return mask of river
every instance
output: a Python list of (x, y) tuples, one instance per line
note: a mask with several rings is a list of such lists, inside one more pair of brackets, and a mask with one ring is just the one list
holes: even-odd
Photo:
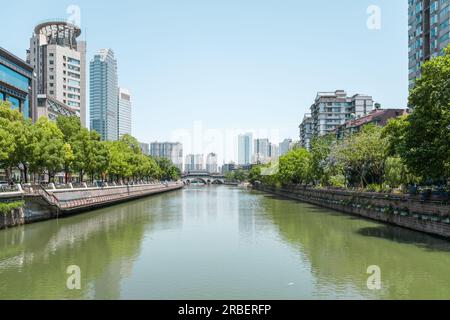
[[(300, 202), (228, 186), (192, 186), (182, 190), (155, 196), (63, 219), (48, 221), (11, 229), (0, 231), (0, 299), (411, 299), (450, 299), (450, 242), (412, 231), (346, 215)], [(381, 269), (381, 290), (370, 290), (367, 285), (367, 267), (376, 265)], [(69, 266), (78, 266), (81, 273), (79, 290), (68, 290), (67, 283)]]

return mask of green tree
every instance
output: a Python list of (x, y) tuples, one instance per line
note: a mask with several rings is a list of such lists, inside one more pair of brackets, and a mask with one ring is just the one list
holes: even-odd
[(422, 76), (417, 80), (414, 88), (411, 92), (409, 98), (410, 105), (413, 106), (413, 111), (408, 118), (408, 125), (405, 133), (404, 142), (404, 148), (400, 154), (414, 174), (421, 176), (424, 179), (432, 179), (437, 180), (450, 177), (450, 45), (445, 51), (444, 55), (433, 59), (425, 63), (422, 67)]
[(39, 174), (47, 172), (50, 182), (54, 180), (54, 175), (62, 170), (64, 166), (64, 161), (68, 151), (68, 148), (64, 142), (63, 134), (56, 124), (57, 123), (52, 122), (45, 118), (40, 118), (33, 127), (32, 133), (33, 137), (32, 148), (32, 159), (30, 166), (33, 170)]
[(16, 145), (15, 136), (13, 133), (13, 122), (19, 120), (20, 114), (16, 111), (11, 110), (9, 103), (4, 102), (0, 102), (0, 164), (5, 170), (8, 177), (11, 167), (11, 156), (15, 151), (17, 146)]
[(385, 160), (387, 156), (388, 144), (387, 139), (382, 136), (383, 130), (380, 126), (368, 125), (362, 128), (361, 132), (350, 136), (341, 142), (334, 148), (332, 157), (346, 170), (346, 176), (350, 179), (352, 183), (357, 184), (361, 187), (365, 187), (369, 184), (381, 184), (384, 174)]
[(158, 165), (161, 172), (161, 179), (164, 180), (170, 180), (174, 181), (180, 179), (181, 175), (181, 173), (179, 169), (172, 163), (172, 161), (166, 158), (157, 158), (156, 161), (157, 165)]
[(336, 176), (342, 176), (342, 168), (338, 166), (336, 160), (331, 156), (331, 152), (336, 143), (336, 139), (333, 134), (328, 134), (328, 135), (321, 137), (314, 138), (311, 144), (311, 172), (313, 179), (321, 184), (326, 186), (336, 184), (331, 182), (331, 178), (334, 177), (333, 181), (336, 181)]
[(306, 149), (300, 148), (291, 151), (279, 159), (279, 177), (283, 183), (309, 183), (311, 180), (311, 174), (312, 156)]

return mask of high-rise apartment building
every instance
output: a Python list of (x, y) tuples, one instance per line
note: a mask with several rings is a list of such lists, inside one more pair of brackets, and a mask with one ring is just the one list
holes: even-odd
[(357, 118), (367, 115), (373, 110), (374, 102), (371, 96), (359, 94), (349, 97), (344, 90), (338, 90), (334, 92), (319, 92), (316, 97), (314, 104), (311, 107), (311, 113), (313, 124), (313, 136), (322, 136), (332, 132), (339, 126), (343, 124), (350, 119)]
[(209, 153), (206, 160), (206, 168), (207, 172), (212, 173), (218, 173), (218, 159), (217, 154), (213, 153)]
[(238, 164), (241, 165), (246, 165), (251, 164), (252, 160), (252, 155), (253, 137), (252, 133), (245, 133), (247, 134), (239, 135), (238, 138)]
[(140, 142), (139, 145), (140, 143), (140, 148), (143, 154), (147, 156), (150, 155), (150, 150), (149, 145), (148, 143), (144, 143)]
[(183, 171), (183, 147), (181, 143), (175, 142), (177, 143), (167, 142), (160, 143), (158, 142), (154, 142), (150, 144), (150, 155), (155, 158), (165, 158), (171, 160), (174, 165), (181, 171)]
[(117, 112), (118, 118), (117, 116), (118, 121), (117, 125), (118, 131), (118, 136), (119, 140), (125, 134), (132, 135), (132, 110), (131, 95), (128, 89), (120, 88), (118, 90), (118, 108)]
[(269, 155), (270, 161), (276, 161), (278, 160), (280, 155), (279, 154), (279, 146), (276, 144), (270, 143), (269, 148)]
[(254, 142), (254, 148), (253, 163), (260, 164), (264, 164), (269, 162), (270, 160), (270, 155), (271, 151), (270, 144), (271, 146), (269, 139), (255, 139)]
[(74, 110), (74, 113), (79, 116), (83, 126), (86, 126), (86, 42), (77, 40), (81, 34), (81, 28), (67, 22), (57, 21), (52, 21), (40, 24), (36, 27), (30, 41), (30, 48), (27, 52), (27, 61), (34, 69), (36, 75), (37, 83), (36, 93), (42, 98), (48, 97), (68, 107), (62, 109)]
[(286, 154), (290, 151), (291, 151), (293, 147), (293, 143), (292, 139), (284, 139), (279, 145), (279, 156), (282, 156)]
[(187, 172), (196, 171), (200, 171), (204, 170), (204, 156), (203, 154), (199, 154), (193, 155), (195, 154), (190, 154), (186, 156), (185, 167), (185, 171)]
[(443, 53), (445, 47), (449, 46), (450, 40), (450, 0), (408, 0), (409, 8), (409, 30), (408, 34), (409, 40), (409, 86), (412, 88), (416, 79), (420, 76), (421, 72), (420, 68), (424, 62)]
[(103, 140), (108, 141), (113, 141), (118, 140), (118, 117), (117, 113), (118, 107), (118, 89), (117, 62), (114, 56), (114, 52), (110, 49), (101, 49), (99, 53), (95, 55), (93, 59), (90, 63), (90, 129), (98, 132)]
[(311, 116), (311, 114), (305, 114), (304, 118), (302, 122), (299, 127), (300, 129), (300, 138), (299, 145), (301, 148), (305, 148), (310, 151), (313, 134), (313, 120)]

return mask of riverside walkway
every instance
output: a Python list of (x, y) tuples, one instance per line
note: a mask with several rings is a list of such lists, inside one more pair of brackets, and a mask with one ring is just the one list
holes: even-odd
[(180, 180), (179, 182), (161, 183), (116, 184), (106, 185), (102, 187), (88, 187), (85, 183), (76, 188), (69, 184), (63, 188), (59, 189), (52, 185), (48, 188), (38, 185), (18, 185), (5, 192), (0, 192), (0, 202), (24, 201), (24, 207), (16, 210), (10, 214), (4, 215), (4, 219), (0, 219), (0, 229), (25, 224), (62, 217), (89, 211), (99, 208), (104, 207), (153, 195), (181, 189), (185, 186)]

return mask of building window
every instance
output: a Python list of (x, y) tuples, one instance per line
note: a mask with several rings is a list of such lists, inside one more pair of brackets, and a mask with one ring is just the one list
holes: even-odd
[(9, 95), (8, 100), (11, 104), (11, 106), (13, 110), (17, 110), (20, 109), (20, 100), (14, 97), (10, 96)]

